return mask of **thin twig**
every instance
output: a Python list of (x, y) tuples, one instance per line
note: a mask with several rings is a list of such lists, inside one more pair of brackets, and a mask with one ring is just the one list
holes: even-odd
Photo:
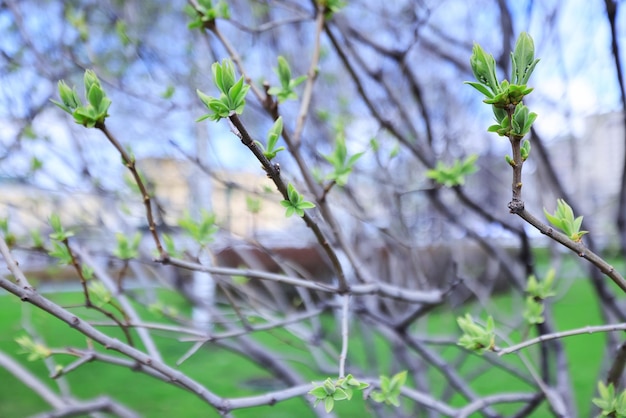
[(571, 240), (564, 234), (545, 224), (525, 209), (522, 207), (521, 211), (515, 213), (538, 230), (543, 234), (551, 238), (577, 254), (578, 256), (587, 260), (597, 267), (600, 271), (608, 277), (621, 289), (626, 293), (626, 281), (623, 277), (613, 266), (609, 264), (601, 257), (590, 250), (581, 242), (576, 242)]
[(503, 393), (499, 394), (488, 396), (476, 400), (457, 411), (454, 416), (458, 418), (464, 418), (468, 417), (473, 413), (479, 411), (489, 405), (504, 403), (513, 403), (528, 402), (534, 400), (538, 394), (535, 393)]
[[(71, 247), (67, 238), (64, 238), (63, 242), (71, 258), (71, 263), (79, 277), (83, 290), (85, 301), (85, 307), (98, 311), (118, 324), (118, 326), (124, 334), (130, 346), (134, 346), (134, 342), (127, 325), (119, 319), (111, 312), (92, 302), (88, 288), (87, 281), (84, 276), (82, 267), (75, 255), (73, 250)], [(117, 309), (121, 313), (124, 319), (126, 323), (128, 319), (126, 312), (113, 301), (110, 301), (110, 305)], [(113, 292), (113, 288), (108, 290)]]
[(7, 244), (3, 235), (0, 235), (0, 253), (4, 258), (8, 268), (11, 273), (13, 273), (13, 277), (17, 285), (25, 289), (34, 290), (33, 286), (30, 283), (26, 277), (22, 274), (16, 274), (15, 272), (21, 272), (18, 266), (18, 262), (11, 256), (10, 250)]
[[(253, 140), (243, 124), (236, 114), (232, 114), (229, 118), (239, 133), (241, 141), (249, 148), (261, 163), (263, 167), (275, 184), (285, 200), (289, 200), (287, 187), (280, 176), (280, 171), (265, 156)], [(318, 242), (329, 258), (335, 271), (342, 293), (348, 289), (348, 284), (346, 280), (344, 272), (336, 253), (331, 246), (318, 224), (305, 212), (302, 218), (307, 226), (312, 230)]]
[(499, 349), (497, 353), (500, 356), (516, 352), (524, 348), (543, 342), (566, 337), (577, 335), (598, 333), (599, 332), (605, 332), (622, 331), (626, 330), (626, 323), (620, 324), (591, 326), (565, 331), (558, 332), (543, 335), (506, 348)]
[(350, 295), (344, 295), (342, 299), (341, 320), (341, 331), (342, 345), (341, 352), (339, 358), (339, 376), (340, 378), (345, 376), (345, 364), (347, 356), (348, 351), (349, 337), (349, 307)]
[[(202, 271), (210, 273), (228, 276), (240, 276), (283, 283), (323, 292), (328, 293), (341, 294), (342, 290), (336, 286), (329, 284), (302, 279), (295, 277), (255, 270), (208, 266), (174, 258), (170, 258), (167, 263), (184, 269)], [(392, 299), (415, 303), (420, 303), (433, 304), (440, 303), (442, 299), (442, 292), (438, 290), (428, 290), (424, 291), (407, 289), (377, 281), (373, 283), (351, 285), (349, 289), (343, 292), (354, 296), (359, 295), (371, 295), (375, 294)]]
[(138, 187), (142, 197), (145, 208), (148, 227), (151, 233), (158, 252), (161, 259), (167, 259), (169, 256), (163, 247), (159, 237), (152, 209), (151, 199), (143, 180), (140, 175), (136, 167), (136, 159), (129, 154), (115, 137), (108, 129), (104, 123), (102, 123), (95, 125), (106, 137), (109, 141), (118, 151), (123, 161), (124, 165), (128, 168), (132, 175), (134, 180)]
[(307, 74), (307, 78), (303, 93), (299, 112), (297, 117), (295, 130), (292, 137), (294, 147), (298, 148), (301, 142), (301, 137), (304, 126), (311, 102), (314, 84), (317, 77), (321, 46), (321, 33), (323, 32), (325, 19), (323, 8), (318, 6), (317, 9), (314, 48), (310, 66)]

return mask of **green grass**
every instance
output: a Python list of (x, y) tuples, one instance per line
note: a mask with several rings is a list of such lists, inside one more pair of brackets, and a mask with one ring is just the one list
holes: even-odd
[[(75, 396), (86, 399), (106, 394), (139, 411), (146, 417), (218, 417), (218, 414), (192, 394), (130, 370), (94, 362), (83, 366), (68, 376), (68, 381)], [(256, 393), (247, 381), (269, 379), (270, 375), (260, 367), (226, 350), (212, 346), (202, 350), (181, 365), (180, 369), (221, 396), (243, 396)], [(24, 309), (28, 310), (34, 327), (41, 332), (50, 347), (85, 346), (85, 338), (59, 321), (42, 314), (13, 297), (0, 296), (0, 350), (20, 359), (29, 369), (41, 377), (49, 375), (42, 362), (26, 362), (24, 356), (17, 354), (18, 347), (14, 340), (21, 332), (20, 318)], [(604, 335), (594, 334), (563, 339), (566, 350), (580, 415), (588, 416), (603, 353)], [(562, 330), (601, 323), (591, 284), (583, 280), (576, 280), (554, 307), (557, 329)], [(46, 404), (7, 372), (0, 368), (0, 417), (23, 417), (49, 409)], [(359, 327), (368, 325), (355, 323), (352, 328), (349, 357), (352, 362), (374, 373), (390, 373), (392, 349), (382, 338), (377, 337), (372, 341), (365, 341)], [(308, 366), (311, 360), (297, 339), (283, 330), (254, 335), (257, 340), (290, 358), (290, 364), (308, 379), (321, 380), (322, 376), (312, 374)], [(531, 387), (490, 366), (473, 383), (472, 389), (481, 395), (505, 391), (530, 391)], [(295, 399), (272, 406), (235, 411), (234, 417), (251, 418), (260, 416), (309, 418), (314, 416), (302, 399)], [(471, 305), (455, 313), (443, 308), (416, 326), (421, 331), (442, 336), (456, 327), (455, 317), (465, 311), (478, 312)], [(156, 333), (155, 337), (167, 364), (173, 364), (190, 348), (190, 343), (181, 343), (164, 333)], [(516, 298), (505, 295), (490, 299), (489, 309), (497, 312), (496, 318), (510, 316), (522, 308)], [(348, 418), (370, 416), (367, 404), (357, 396), (352, 402), (341, 402), (336, 405), (337, 416)], [(471, 355), (457, 364), (460, 374), (470, 373), (485, 364), (479, 357)], [(433, 347), (444, 359), (458, 361), (463, 352), (456, 346)], [(437, 397), (447, 389), (447, 382), (435, 371), (431, 371), (432, 392)], [(52, 299), (65, 306), (80, 304), (81, 294), (53, 294)], [(163, 293), (168, 303), (185, 310), (182, 300), (175, 295)], [(496, 408), (505, 415), (518, 409), (520, 405), (503, 405)], [(506, 357), (508, 363), (522, 367), (517, 356)], [(452, 405), (461, 406), (466, 402), (458, 396), (451, 398)], [(550, 416), (545, 405), (532, 416)], [(57, 363), (67, 364), (73, 360), (68, 357), (56, 357)], [(336, 332), (329, 332), (327, 338), (337, 339)], [(530, 356), (537, 346), (524, 351)], [(54, 388), (54, 381), (45, 379), (50, 386)], [(82, 308), (74, 309), (79, 313), (85, 313)], [(332, 327), (332, 318), (328, 318), (328, 325)], [(149, 312), (141, 312), (149, 317)]]

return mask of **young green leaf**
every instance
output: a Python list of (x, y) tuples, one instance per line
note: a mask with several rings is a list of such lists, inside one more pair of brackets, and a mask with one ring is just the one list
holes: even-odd
[(42, 360), (48, 358), (52, 354), (51, 350), (47, 347), (32, 340), (32, 338), (26, 335), (21, 336), (14, 339), (21, 348), (21, 353), (28, 354), (27, 361), (33, 361)]
[(457, 318), (457, 322), (463, 333), (458, 342), (458, 345), (482, 355), (486, 350), (492, 350), (495, 346), (495, 327), (493, 318), (489, 315), (485, 327), (475, 323), (470, 315), (466, 313), (466, 316)]
[(235, 71), (233, 62), (229, 59), (225, 59), (220, 63), (214, 63), (212, 66), (213, 79), (220, 92), (220, 97), (218, 98), (204, 94), (201, 90), (196, 90), (197, 94), (202, 102), (212, 112), (197, 119), (197, 122), (207, 119), (216, 121), (229, 116), (233, 113), (241, 114), (245, 106), (245, 98), (250, 86), (245, 84), (242, 76), (235, 82)]
[(470, 66), (475, 77), (479, 83), (469, 82), (465, 82), (475, 88), (489, 98), (492, 98), (501, 92), (500, 84), (497, 80), (495, 64), (495, 60), (492, 55), (485, 52), (479, 44), (475, 43), (473, 47), (472, 55), (470, 59)]
[(113, 298), (111, 293), (105, 286), (102, 282), (98, 281), (90, 281), (88, 286), (90, 293), (93, 297), (93, 301), (96, 306), (102, 307), (112, 302)]
[(103, 123), (108, 115), (108, 110), (111, 104), (111, 100), (106, 95), (95, 72), (91, 70), (86, 70), (84, 76), (85, 96), (87, 100), (87, 104), (83, 105), (74, 88), (70, 88), (63, 80), (59, 81), (58, 86), (59, 94), (61, 102), (50, 100), (56, 105), (73, 116), (75, 123), (91, 128)]
[(534, 44), (533, 40), (526, 32), (522, 32), (518, 37), (514, 51), (511, 53), (512, 69), (513, 71), (511, 79), (513, 84), (522, 85), (527, 84), (528, 80), (539, 60), (534, 58)]
[(469, 156), (464, 161), (456, 160), (451, 166), (447, 166), (441, 162), (437, 162), (436, 167), (427, 171), (425, 175), (443, 186), (450, 187), (459, 186), (465, 184), (465, 177), (477, 171), (476, 163), (478, 156), (474, 154)]
[(361, 158), (364, 152), (357, 153), (349, 157), (348, 156), (346, 144), (345, 140), (345, 136), (341, 130), (343, 128), (340, 128), (335, 142), (335, 147), (332, 153), (328, 155), (322, 155), (333, 167), (333, 172), (329, 173), (326, 178), (335, 181), (338, 186), (343, 186), (347, 183), (348, 177), (359, 158)]
[(306, 74), (295, 79), (291, 79), (292, 75), (291, 69), (287, 61), (283, 56), (278, 56), (278, 67), (274, 70), (278, 76), (280, 84), (280, 87), (272, 87), (268, 90), (268, 94), (277, 96), (279, 104), (287, 100), (294, 100), (298, 98), (295, 88), (307, 78)]
[(285, 217), (291, 217), (294, 213), (301, 217), (305, 216), (304, 215), (304, 210), (313, 208), (316, 206), (311, 202), (304, 200), (304, 196), (298, 193), (294, 186), (290, 182), (288, 185), (288, 200), (283, 200), (279, 203), (286, 208)]
[(59, 215), (55, 213), (53, 213), (50, 218), (50, 224), (54, 232), (48, 236), (53, 240), (62, 241), (74, 235), (72, 232), (65, 230), (61, 223)]
[(138, 250), (141, 238), (141, 234), (138, 232), (134, 235), (132, 240), (129, 240), (124, 234), (118, 233), (116, 234), (117, 246), (115, 250), (113, 251), (113, 255), (122, 260), (127, 260), (137, 258), (139, 254)]
[(370, 386), (366, 383), (360, 382), (350, 374), (333, 381), (331, 378), (327, 378), (322, 384), (317, 385), (314, 383), (314, 388), (308, 393), (315, 397), (314, 407), (320, 402), (324, 402), (325, 409), (327, 413), (331, 412), (334, 407), (336, 401), (348, 400), (352, 399), (354, 390), (362, 390)]
[(401, 393), (401, 390), (406, 381), (407, 375), (407, 371), (402, 371), (390, 378), (388, 376), (380, 375), (380, 391), (373, 391), (370, 395), (375, 402), (396, 406), (396, 407), (400, 406), (400, 402), (399, 397)]
[(48, 251), (49, 256), (56, 258), (59, 265), (68, 265), (72, 264), (72, 257), (67, 247), (64, 245), (56, 241), (52, 241), (52, 249)]
[(257, 145), (261, 149), (263, 153), (270, 161), (276, 157), (277, 153), (285, 149), (283, 146), (276, 148), (276, 145), (278, 140), (282, 134), (283, 128), (282, 115), (275, 122), (268, 133), (267, 140), (267, 148), (264, 147), (263, 144), (258, 141), (254, 141)]
[(584, 234), (588, 233), (588, 231), (581, 231), (580, 228), (582, 224), (583, 217), (581, 216), (574, 218), (573, 209), (562, 199), (557, 199), (557, 208), (553, 214), (550, 214), (544, 207), (544, 214), (550, 223), (557, 228), (562, 230), (570, 239), (576, 242), (580, 242)]
[(215, 233), (219, 230), (218, 226), (215, 224), (216, 220), (216, 215), (206, 211), (202, 210), (199, 222), (193, 219), (187, 211), (184, 216), (179, 222), (180, 227), (199, 244), (202, 246), (206, 246), (213, 241)]

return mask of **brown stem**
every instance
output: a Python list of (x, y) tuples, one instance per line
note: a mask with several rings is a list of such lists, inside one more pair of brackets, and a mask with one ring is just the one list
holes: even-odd
[(119, 320), (114, 314), (99, 306), (93, 303), (91, 299), (87, 283), (87, 279), (85, 278), (81, 264), (72, 250), (70, 246), (67, 237), (62, 242), (65, 246), (71, 258), (71, 263), (75, 270), (78, 276), (82, 286), (85, 299), (85, 306), (90, 309), (94, 309), (109, 318), (117, 324), (123, 332), (130, 346), (134, 346), (133, 340), (128, 327), (128, 317), (122, 308), (117, 305), (112, 299), (109, 304), (118, 310), (124, 318), (126, 322), (126, 324)]
[[(264, 169), (275, 184), (277, 188), (285, 200), (289, 200), (287, 186), (281, 178), (279, 169), (271, 163), (252, 139), (245, 127), (237, 115), (233, 114), (228, 117), (237, 130), (241, 141), (248, 147), (261, 163)], [(306, 224), (313, 232), (318, 242), (322, 247), (331, 261), (336, 273), (339, 284), (340, 293), (346, 293), (349, 289), (343, 269), (337, 255), (321, 230), (318, 224), (305, 212), (302, 218)]]
[(112, 145), (118, 150), (125, 165), (131, 173), (141, 193), (146, 212), (146, 217), (148, 222), (148, 226), (151, 233), (160, 257), (163, 260), (169, 258), (169, 256), (163, 247), (157, 231), (157, 227), (154, 218), (150, 197), (146, 187), (136, 167), (136, 162), (133, 156), (132, 158), (121, 144), (108, 129), (104, 123), (96, 124), (96, 128), (102, 131)]
[(576, 242), (571, 240), (564, 234), (545, 224), (529, 212), (522, 207), (522, 210), (518, 212), (513, 212), (533, 226), (543, 234), (551, 238), (590, 262), (597, 267), (601, 272), (607, 276), (621, 289), (626, 293), (626, 281), (623, 277), (614, 267), (609, 264), (602, 258), (590, 250), (581, 242)]
[(521, 139), (520, 139), (514, 137), (510, 139), (513, 155), (513, 166), (512, 164), (513, 171), (512, 194), (512, 200), (511, 204), (514, 205), (521, 203), (523, 208), (522, 195), (522, 169), (523, 161), (521, 157)]

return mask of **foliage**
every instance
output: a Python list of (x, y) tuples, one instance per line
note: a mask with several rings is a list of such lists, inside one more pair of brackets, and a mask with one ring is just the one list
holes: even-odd
[(434, 169), (431, 169), (426, 172), (426, 176), (434, 180), (438, 183), (447, 187), (451, 187), (463, 185), (465, 182), (465, 176), (469, 175), (477, 171), (476, 163), (478, 156), (474, 154), (469, 156), (463, 161), (457, 160), (450, 166), (446, 166), (443, 162), (439, 161)]
[(278, 66), (275, 71), (279, 78), (280, 87), (272, 87), (268, 90), (268, 94), (276, 96), (280, 104), (287, 100), (296, 100), (298, 96), (294, 89), (308, 78), (305, 74), (294, 79), (292, 77), (291, 69), (288, 62), (283, 56), (278, 56)]
[(53, 231), (50, 235), (50, 239), (58, 241), (63, 241), (74, 235), (74, 233), (65, 229), (62, 224), (59, 215), (55, 213), (53, 213), (50, 218), (50, 224), (53, 230)]
[(286, 208), (285, 217), (291, 217), (294, 213), (302, 218), (304, 215), (304, 210), (314, 208), (315, 204), (309, 201), (304, 200), (304, 196), (297, 191), (293, 185), (290, 182), (288, 185), (288, 200), (283, 200), (280, 202), (282, 206)]
[(261, 200), (257, 198), (253, 198), (249, 196), (246, 196), (246, 207), (248, 211), (254, 214), (256, 214), (260, 212), (261, 208)]
[(216, 224), (216, 215), (205, 210), (202, 210), (199, 221), (197, 221), (192, 218), (188, 212), (185, 215), (179, 222), (180, 227), (193, 239), (201, 246), (205, 246), (212, 242), (215, 234), (220, 229)]
[(400, 396), (402, 387), (405, 385), (407, 376), (407, 371), (402, 371), (390, 378), (387, 376), (380, 376), (380, 391), (373, 391), (370, 395), (375, 402), (384, 403), (388, 405), (392, 405), (396, 407), (400, 406), (399, 396)]
[(245, 104), (245, 98), (250, 86), (245, 84), (242, 76), (235, 82), (235, 71), (233, 63), (230, 59), (225, 59), (220, 63), (214, 63), (212, 66), (213, 79), (220, 92), (220, 97), (218, 98), (206, 95), (199, 90), (196, 91), (200, 99), (211, 112), (197, 119), (197, 122), (207, 119), (218, 121), (223, 118), (227, 118), (232, 114), (242, 114)]
[(9, 230), (9, 218), (7, 217), (3, 217), (1, 218), (0, 219), (0, 232), (2, 232), (2, 234), (9, 247), (13, 246), (16, 242), (16, 236), (12, 233)]
[(329, 378), (319, 385), (314, 384), (314, 388), (308, 393), (315, 397), (315, 405), (322, 402), (324, 403), (325, 410), (328, 414), (333, 410), (336, 401), (351, 400), (355, 390), (361, 391), (369, 386), (369, 384), (362, 382), (360, 382), (350, 374), (346, 376), (333, 380)]
[(359, 152), (348, 157), (345, 135), (342, 129), (338, 129), (338, 134), (335, 143), (334, 151), (330, 154), (322, 156), (333, 166), (334, 171), (327, 175), (327, 179), (334, 181), (339, 186), (344, 186), (347, 182), (349, 174), (351, 173), (355, 164), (364, 153), (365, 152)]
[(557, 207), (554, 214), (550, 214), (544, 207), (544, 213), (550, 224), (561, 230), (572, 240), (577, 242), (581, 241), (583, 235), (587, 234), (589, 232), (580, 230), (582, 224), (583, 216), (579, 216), (575, 218), (572, 208), (562, 199), (557, 199)]
[(482, 355), (485, 351), (492, 351), (495, 347), (495, 326), (493, 318), (489, 316), (484, 327), (483, 325), (476, 324), (470, 314), (466, 314), (465, 317), (458, 317), (457, 320), (458, 325), (463, 333), (458, 342), (458, 345)]
[(107, 117), (109, 108), (111, 101), (106, 95), (97, 76), (93, 70), (85, 70), (84, 77), (85, 97), (87, 101), (86, 105), (83, 105), (81, 100), (78, 96), (75, 87), (70, 88), (63, 80), (58, 82), (58, 89), (61, 102), (50, 100), (56, 105), (68, 113), (73, 116), (75, 123), (91, 128), (102, 125)]
[(199, 29), (210, 28), (216, 18), (230, 19), (230, 13), (227, 1), (221, 0), (215, 2), (212, 0), (198, 0), (196, 6), (186, 5), (185, 10), (191, 19), (191, 20), (188, 24), (188, 29)]
[(95, 306), (102, 308), (104, 306), (109, 304), (113, 301), (113, 297), (110, 291), (106, 288), (102, 282), (98, 281), (89, 281), (89, 292), (93, 302), (94, 302)]
[(52, 354), (49, 348), (42, 344), (36, 343), (32, 338), (27, 335), (23, 335), (14, 339), (19, 345), (21, 349), (21, 352), (28, 355), (28, 361), (35, 361), (42, 360), (48, 358)]
[(543, 323), (545, 319), (543, 316), (544, 306), (543, 302), (549, 297), (555, 296), (556, 293), (553, 287), (556, 272), (554, 269), (550, 269), (543, 281), (539, 282), (534, 275), (529, 276), (526, 289), (527, 296), (526, 301), (526, 308), (523, 314), (523, 316), (529, 324), (538, 324)]
[(282, 117), (279, 117), (275, 122), (269, 131), (267, 137), (267, 147), (266, 149), (260, 141), (254, 141), (257, 145), (262, 151), (266, 158), (271, 161), (274, 157), (275, 158), (278, 152), (285, 150), (283, 146), (276, 148), (276, 144), (281, 135), (283, 130), (283, 126)]
[(601, 416), (620, 418), (626, 417), (626, 390), (621, 392), (619, 396), (615, 397), (615, 389), (612, 383), (607, 386), (601, 381), (598, 384), (598, 393), (600, 397), (593, 399), (593, 403), (602, 410)]
[(141, 233), (136, 233), (130, 241), (124, 234), (118, 233), (116, 235), (117, 244), (117, 248), (113, 250), (113, 255), (120, 259), (124, 260), (128, 260), (136, 258), (139, 256), (139, 246), (141, 239)]
[(511, 54), (511, 58), (513, 70), (512, 81), (505, 80), (498, 82), (496, 74), (495, 60), (491, 54), (487, 54), (479, 45), (475, 43), (470, 63), (473, 73), (478, 82), (465, 82), (486, 96), (484, 102), (493, 106), (493, 110), (497, 124), (490, 126), (488, 130), (502, 136), (508, 136), (521, 139), (528, 133), (537, 116), (536, 112), (532, 114), (522, 102), (523, 98), (534, 90), (526, 86), (528, 80), (539, 60), (534, 58), (534, 41), (524, 31), (518, 38), (515, 49)]
[(317, 0), (317, 4), (325, 10), (326, 18), (330, 18), (334, 14), (338, 12), (347, 5), (347, 0)]

